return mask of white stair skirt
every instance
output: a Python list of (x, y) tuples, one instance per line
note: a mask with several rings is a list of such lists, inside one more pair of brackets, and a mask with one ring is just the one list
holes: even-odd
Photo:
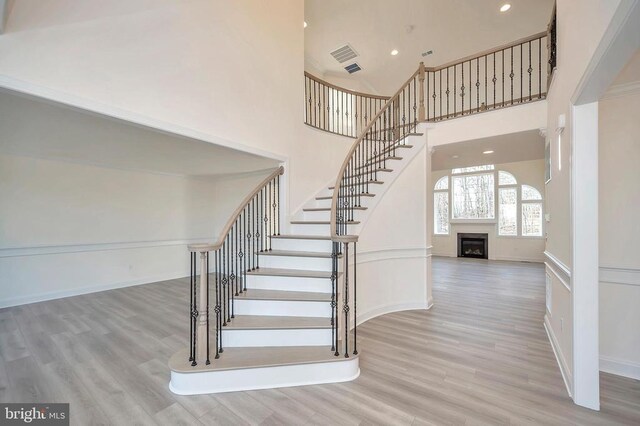
[[(288, 387), (317, 384), (344, 382), (356, 379), (360, 375), (358, 355), (346, 358), (342, 355), (334, 357), (327, 347), (320, 348), (327, 354), (322, 356), (315, 356), (316, 360), (306, 359), (285, 361), (278, 364), (266, 362), (263, 360), (257, 361), (263, 364), (259, 366), (231, 366), (227, 368), (218, 364), (223, 357), (218, 360), (213, 360), (209, 366), (179, 366), (188, 355), (187, 349), (173, 356), (170, 362), (171, 370), (171, 379), (169, 387), (173, 393), (181, 395), (190, 395)], [(230, 350), (225, 352), (223, 356), (234, 356)]]

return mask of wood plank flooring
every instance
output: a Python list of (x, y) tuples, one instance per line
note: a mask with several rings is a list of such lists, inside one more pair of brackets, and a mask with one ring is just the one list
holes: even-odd
[(350, 383), (187, 397), (173, 395), (168, 389), (169, 371), (166, 363), (172, 354), (187, 345), (188, 327), (187, 280), (176, 280), (104, 292), (0, 310), (0, 402), (71, 402), (71, 424), (84, 425), (100, 424), (223, 425), (250, 424), (277, 425), (329, 425), (374, 424), (397, 425), (495, 425), (507, 424), (598, 425), (640, 425), (640, 382), (602, 373), (602, 411), (595, 412), (575, 406), (568, 397), (542, 324), (544, 311), (544, 268), (539, 264), (434, 258), (434, 307), (429, 311), (412, 311), (390, 314), (370, 320), (359, 328), (359, 347), (361, 355), (361, 377)]

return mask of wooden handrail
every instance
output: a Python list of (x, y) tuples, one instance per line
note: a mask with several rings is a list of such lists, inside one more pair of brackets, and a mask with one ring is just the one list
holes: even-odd
[(337, 235), (337, 228), (336, 217), (337, 209), (337, 201), (343, 177), (349, 162), (358, 146), (380, 117), (398, 97), (399, 95), (412, 80), (421, 73), (422, 68), (424, 68), (424, 64), (420, 62), (420, 66), (393, 96), (388, 100), (377, 114), (373, 117), (357, 139), (353, 143), (351, 148), (347, 154), (338, 174), (334, 187), (331, 206), (330, 226), (331, 240), (337, 242), (355, 242), (359, 239), (357, 235)]
[(387, 100), (391, 97), (387, 96), (370, 94), (355, 91), (340, 87), (331, 83), (321, 79), (313, 75), (306, 71), (304, 71), (304, 75), (313, 80), (321, 84), (334, 89), (356, 96), (365, 97), (375, 99)]
[(284, 167), (280, 166), (271, 173), (256, 186), (253, 191), (246, 196), (229, 218), (227, 222), (220, 232), (217, 241), (212, 244), (193, 244), (188, 246), (189, 251), (196, 251), (200, 252), (211, 251), (215, 251), (221, 248), (228, 234), (240, 215), (244, 209), (257, 194), (271, 181), (276, 177), (284, 174)]
[(449, 62), (435, 67), (427, 67), (424, 69), (428, 72), (435, 72), (457, 65), (485, 56), (508, 49), (512, 47), (545, 37), (547, 36), (547, 30), (539, 33), (496, 47), (458, 59)]

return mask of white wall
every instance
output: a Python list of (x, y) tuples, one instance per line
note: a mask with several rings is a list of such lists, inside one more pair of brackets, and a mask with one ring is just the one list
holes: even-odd
[(230, 177), (202, 178), (156, 174), (13, 156), (0, 155), (0, 214), (0, 307), (94, 291), (187, 276), (188, 272), (187, 242), (214, 240), (229, 215), (248, 191), (265, 176), (265, 172)]
[[(572, 266), (571, 174), (571, 159), (573, 131), (571, 127), (571, 101), (588, 66), (620, 2), (619, 0), (557, 0), (557, 7), (557, 70), (547, 97), (548, 110), (547, 123), (547, 136), (551, 143), (552, 163), (552, 179), (546, 186), (546, 211), (550, 219), (547, 225), (547, 273), (551, 278), (553, 307), (551, 312), (547, 312), (545, 322), (569, 391), (573, 391), (573, 351)], [(566, 121), (560, 144), (557, 130), (558, 118), (562, 113), (566, 116)]]
[[(495, 223), (450, 223), (450, 235), (433, 235), (433, 254), (440, 256), (457, 257), (457, 233), (475, 232), (488, 234), (489, 259), (502, 260), (544, 262), (544, 238), (530, 237), (506, 237), (497, 235), (497, 217)], [(532, 160), (512, 163), (496, 164), (496, 170), (503, 170), (512, 173), (516, 178), (519, 185), (525, 184), (533, 187), (544, 193), (544, 160)], [(450, 175), (450, 170), (441, 170), (430, 173), (434, 184), (443, 176)], [(429, 196), (433, 198), (433, 184), (429, 190)], [(433, 214), (430, 212), (430, 220), (433, 221)]]
[(361, 231), (358, 246), (358, 281), (360, 285), (358, 293), (358, 321), (361, 322), (373, 317), (389, 312), (411, 309), (427, 309), (433, 302), (431, 296), (430, 248), (427, 236), (427, 206), (425, 198), (430, 164), (425, 142), (421, 147), (413, 147), (420, 150), (389, 188), (370, 215)]
[(0, 38), (0, 78), (45, 88), (56, 96), (83, 99), (102, 107), (131, 112), (139, 116), (211, 136), (220, 144), (249, 147), (283, 155), (288, 154), (291, 144), (295, 142), (302, 122), (301, 93), (304, 63), (303, 20), (303, 2), (292, 0), (257, 1), (253, 0), (225, 1), (183, 0), (119, 0), (89, 4), (82, 0), (24, 0), (15, 3), (8, 24), (7, 33)]
[[(636, 249), (640, 236), (640, 221), (638, 214), (640, 207), (640, 169), (637, 164), (640, 157), (640, 122), (636, 119), (640, 113), (640, 87), (637, 80), (634, 87), (629, 82), (621, 85), (614, 83), (607, 96), (599, 104), (599, 197), (600, 299), (600, 367), (604, 371), (640, 379), (640, 289), (640, 257)], [(629, 69), (633, 62), (623, 72), (621, 77), (631, 73)], [(640, 60), (640, 54), (636, 54), (636, 67)], [(640, 77), (637, 70), (634, 77)]]

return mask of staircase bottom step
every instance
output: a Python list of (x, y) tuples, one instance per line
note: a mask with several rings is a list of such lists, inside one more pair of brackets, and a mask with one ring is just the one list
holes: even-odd
[(210, 365), (202, 364), (192, 367), (188, 361), (189, 349), (185, 348), (174, 355), (169, 362), (171, 373), (170, 390), (176, 394), (187, 395), (228, 392), (342, 382), (353, 380), (359, 376), (359, 357), (351, 355), (348, 359), (341, 355), (336, 357), (328, 346), (304, 347), (288, 346), (290, 347), (227, 348), (218, 360), (212, 359)]

